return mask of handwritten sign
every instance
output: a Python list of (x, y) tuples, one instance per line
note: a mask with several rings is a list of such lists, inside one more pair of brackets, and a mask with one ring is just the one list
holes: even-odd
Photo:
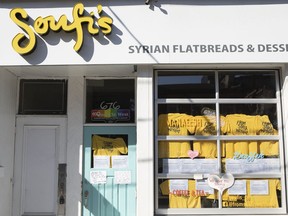
[(107, 179), (107, 175), (106, 171), (90, 171), (90, 183), (93, 184), (106, 184)]
[(234, 176), (232, 174), (228, 173), (226, 173), (220, 178), (219, 176), (215, 175), (209, 175), (208, 180), (208, 185), (212, 188), (216, 189), (217, 190), (222, 194), (224, 190), (233, 186), (234, 182)]
[(115, 171), (114, 174), (114, 183), (117, 184), (131, 184), (131, 171)]

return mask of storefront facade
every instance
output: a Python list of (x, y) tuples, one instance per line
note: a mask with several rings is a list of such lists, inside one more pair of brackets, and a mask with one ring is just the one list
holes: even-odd
[(243, 2), (233, 1), (204, 2), (196, 1), (104, 1), (100, 2), (84, 1), (11, 1), (5, 0), (0, 3), (0, 148), (0, 215), (22, 216), (41, 215), (95, 216), (106, 215), (130, 216), (165, 215), (260, 215), (287, 215), (287, 124), (288, 31), (285, 27), (288, 19), (288, 1)]

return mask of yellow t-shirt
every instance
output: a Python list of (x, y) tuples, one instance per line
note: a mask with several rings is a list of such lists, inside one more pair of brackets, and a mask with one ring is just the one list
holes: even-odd
[[(235, 136), (244, 135), (258, 135), (259, 130), (263, 127), (262, 126), (258, 116), (253, 116), (242, 114), (232, 114), (226, 116), (226, 123), (228, 127), (226, 131), (226, 135), (237, 135)], [(235, 152), (242, 154), (257, 153), (258, 151), (257, 145), (257, 141), (226, 141), (222, 143), (225, 145), (226, 157), (227, 158), (233, 158)]]
[[(258, 142), (259, 148), (259, 153), (263, 154), (265, 156), (278, 156), (279, 154), (279, 142), (277, 141), (260, 141)], [(260, 116), (260, 119), (262, 127), (259, 132), (259, 135), (277, 135), (278, 133), (278, 131), (274, 129), (272, 124), (270, 121), (268, 116), (266, 115), (262, 116)]]
[(250, 185), (250, 181), (252, 180), (247, 180), (247, 194), (245, 197), (245, 202), (244, 204), (246, 208), (278, 208), (279, 206), (277, 196), (277, 190), (281, 190), (281, 183), (279, 179), (269, 179), (268, 182), (268, 193), (267, 195), (263, 194), (259, 195), (251, 195)]
[[(166, 135), (177, 136), (193, 134), (195, 129), (195, 126), (193, 121), (193, 117), (186, 114), (176, 113), (170, 113), (168, 114), (160, 114), (158, 118), (158, 135)], [(159, 141), (158, 154), (159, 158), (169, 158), (188, 157), (188, 151), (192, 149), (189, 141)]]
[(126, 154), (128, 153), (128, 149), (125, 142), (122, 138), (112, 138), (102, 137), (97, 135), (93, 135), (92, 144), (93, 154), (96, 155), (105, 155), (109, 156), (116, 155)]
[[(216, 117), (214, 116), (196, 116), (194, 117), (196, 126), (195, 133), (196, 137), (198, 135), (204, 136), (215, 135), (217, 134), (216, 121)], [(199, 152), (199, 157), (212, 158), (216, 158), (217, 156), (217, 143), (216, 141), (202, 140), (200, 141), (194, 141), (193, 144), (193, 150)], [(221, 116), (220, 121), (221, 127), (221, 129), (222, 133), (225, 128), (225, 117)], [(224, 145), (221, 146), (222, 156), (225, 156), (225, 152), (223, 146)]]
[(170, 180), (166, 180), (160, 184), (160, 188), (163, 195), (169, 195), (169, 208), (201, 208), (201, 197), (194, 194), (193, 193), (196, 189), (195, 180), (188, 180), (188, 187), (189, 195), (185, 196), (186, 195), (176, 195), (169, 191), (169, 184)]

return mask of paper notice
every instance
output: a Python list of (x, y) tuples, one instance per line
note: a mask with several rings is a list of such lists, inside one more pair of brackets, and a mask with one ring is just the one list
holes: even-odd
[(106, 184), (107, 179), (107, 175), (106, 171), (90, 171), (90, 183), (93, 184)]
[(112, 168), (119, 169), (127, 169), (128, 167), (128, 156), (123, 156), (125, 155), (118, 156), (118, 155), (116, 156), (111, 156), (112, 160)]
[(115, 171), (114, 174), (114, 184), (131, 184), (131, 171)]

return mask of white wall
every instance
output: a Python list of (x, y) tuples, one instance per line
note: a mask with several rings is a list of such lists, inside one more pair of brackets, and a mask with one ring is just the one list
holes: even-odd
[(0, 216), (11, 216), (12, 189), (13, 166), (14, 156), (14, 138), (15, 124), (16, 102), (17, 77), (8, 72), (0, 68), (0, 138), (0, 166), (4, 166), (4, 177), (0, 177)]

